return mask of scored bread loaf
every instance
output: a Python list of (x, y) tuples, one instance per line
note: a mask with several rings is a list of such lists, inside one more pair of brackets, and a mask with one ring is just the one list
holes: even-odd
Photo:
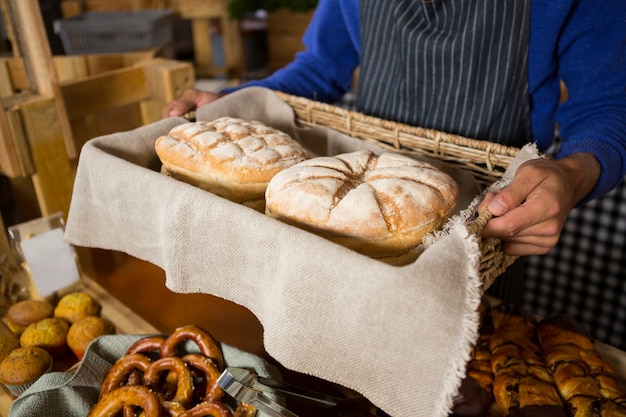
[(287, 134), (258, 121), (229, 117), (224, 117), (206, 122), (190, 122), (181, 124), (175, 127), (166, 135), (159, 137), (155, 143), (155, 150), (162, 163), (162, 172), (172, 177), (198, 187), (232, 201), (263, 211), (265, 190), (269, 181), (275, 174), (283, 169), (308, 158), (308, 153), (297, 141)]
[(454, 211), (459, 197), (459, 186), (452, 177), (432, 165), (398, 153), (386, 152), (379, 155), (367, 150), (363, 150), (329, 157), (317, 157), (299, 163), (282, 171), (272, 178), (266, 192), (266, 214), (282, 221), (312, 232), (365, 255), (396, 265), (412, 262), (418, 255), (415, 250), (425, 235), (440, 227)]

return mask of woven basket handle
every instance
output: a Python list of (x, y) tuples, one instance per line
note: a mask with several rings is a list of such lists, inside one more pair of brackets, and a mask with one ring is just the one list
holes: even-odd
[(480, 238), (482, 232), (488, 221), (494, 216), (487, 210), (485, 210), (480, 214), (467, 225), (468, 231), (473, 234)]
[(480, 271), (483, 284), (483, 291), (491, 286), (497, 277), (499, 277), (517, 258), (517, 256), (505, 255), (502, 250), (500, 239), (494, 238), (483, 239), (481, 235), (483, 230), (487, 223), (493, 216), (487, 209), (466, 225), (469, 233), (474, 234), (477, 238), (481, 247), (481, 260)]

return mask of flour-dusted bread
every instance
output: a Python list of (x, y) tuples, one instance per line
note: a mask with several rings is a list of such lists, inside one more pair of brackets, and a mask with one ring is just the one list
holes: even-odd
[(298, 142), (285, 133), (257, 121), (228, 117), (223, 117), (209, 122), (188, 122), (174, 127), (168, 134), (158, 138), (155, 144), (155, 150), (162, 163), (162, 171), (172, 177), (198, 187), (235, 202), (244, 204), (263, 212), (265, 189), (270, 179), (278, 172), (308, 158), (308, 153)]
[(388, 152), (378, 155), (370, 151), (359, 151), (330, 157), (317, 157), (304, 161), (282, 171), (272, 178), (266, 191), (266, 214), (282, 221), (312, 232), (365, 255), (393, 264), (411, 263), (418, 255), (415, 250), (424, 236), (440, 227), (454, 211), (460, 194), (459, 186), (452, 177), (430, 164), (396, 153)]

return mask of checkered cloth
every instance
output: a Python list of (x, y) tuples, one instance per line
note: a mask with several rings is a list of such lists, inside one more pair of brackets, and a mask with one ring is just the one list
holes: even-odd
[(626, 349), (626, 181), (623, 181), (617, 188), (605, 196), (573, 210), (565, 226), (558, 245), (547, 256), (529, 256), (523, 303), (532, 311), (544, 316), (562, 312), (569, 314), (587, 327), (596, 339), (624, 350)]

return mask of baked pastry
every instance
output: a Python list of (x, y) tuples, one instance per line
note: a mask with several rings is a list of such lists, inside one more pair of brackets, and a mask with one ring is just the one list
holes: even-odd
[(419, 255), (414, 249), (419, 245), (425, 235), (439, 228), (454, 213), (460, 193), (459, 186), (452, 177), (432, 165), (398, 153), (386, 152), (378, 155), (371, 151), (365, 150), (328, 157), (316, 157), (288, 168), (275, 175), (269, 183), (266, 193), (266, 214), (279, 220), (312, 232), (362, 254), (394, 264), (411, 263)]
[(11, 335), (0, 335), (0, 362), (10, 354), (14, 350), (20, 346), (19, 341), (15, 336)]
[(15, 335), (19, 336), (30, 324), (45, 318), (52, 317), (54, 310), (54, 306), (50, 303), (44, 300), (39, 300), (32, 299), (20, 301), (14, 304), (7, 310), (7, 325)]
[(111, 321), (105, 318), (97, 316), (87, 316), (77, 321), (70, 326), (67, 335), (67, 344), (80, 361), (82, 359), (89, 344), (98, 337), (105, 335), (115, 334), (115, 326)]
[(30, 386), (35, 381), (41, 376), (52, 369), (53, 358), (46, 350), (36, 347), (19, 347), (11, 352), (0, 364), (0, 383), (4, 384), (14, 396), (18, 396)]
[(229, 200), (249, 206), (262, 211), (264, 206), (264, 193), (268, 182), (277, 172), (308, 158), (308, 153), (300, 144), (287, 134), (257, 121), (228, 117), (223, 117), (209, 122), (194, 122), (184, 123), (173, 128), (167, 135), (159, 137), (155, 143), (155, 150), (162, 163), (162, 172), (175, 178), (206, 190)]
[(66, 352), (67, 346), (66, 338), (69, 328), (69, 324), (61, 319), (52, 317), (43, 319), (28, 326), (20, 337), (20, 345), (23, 347), (39, 347), (48, 351), (54, 357), (59, 358)]
[(558, 389), (566, 404), (566, 408), (572, 417), (598, 416), (626, 416), (626, 391), (619, 381), (616, 373), (612, 366), (602, 358), (595, 346), (592, 337), (584, 327), (569, 316), (562, 314), (542, 320), (538, 326), (539, 339), (545, 355), (547, 365), (553, 374)]
[(491, 366), (494, 374), (493, 391), (495, 401), (505, 416), (521, 415), (528, 416), (546, 416), (567, 417), (553, 377), (546, 365), (538, 339), (537, 334), (536, 322), (530, 313), (523, 309), (503, 303), (492, 309), (492, 318), (494, 329), (489, 345), (491, 352)]
[(59, 301), (54, 311), (54, 316), (64, 320), (71, 324), (87, 316), (99, 316), (102, 308), (99, 302), (88, 294), (84, 292), (79, 291), (64, 295)]

